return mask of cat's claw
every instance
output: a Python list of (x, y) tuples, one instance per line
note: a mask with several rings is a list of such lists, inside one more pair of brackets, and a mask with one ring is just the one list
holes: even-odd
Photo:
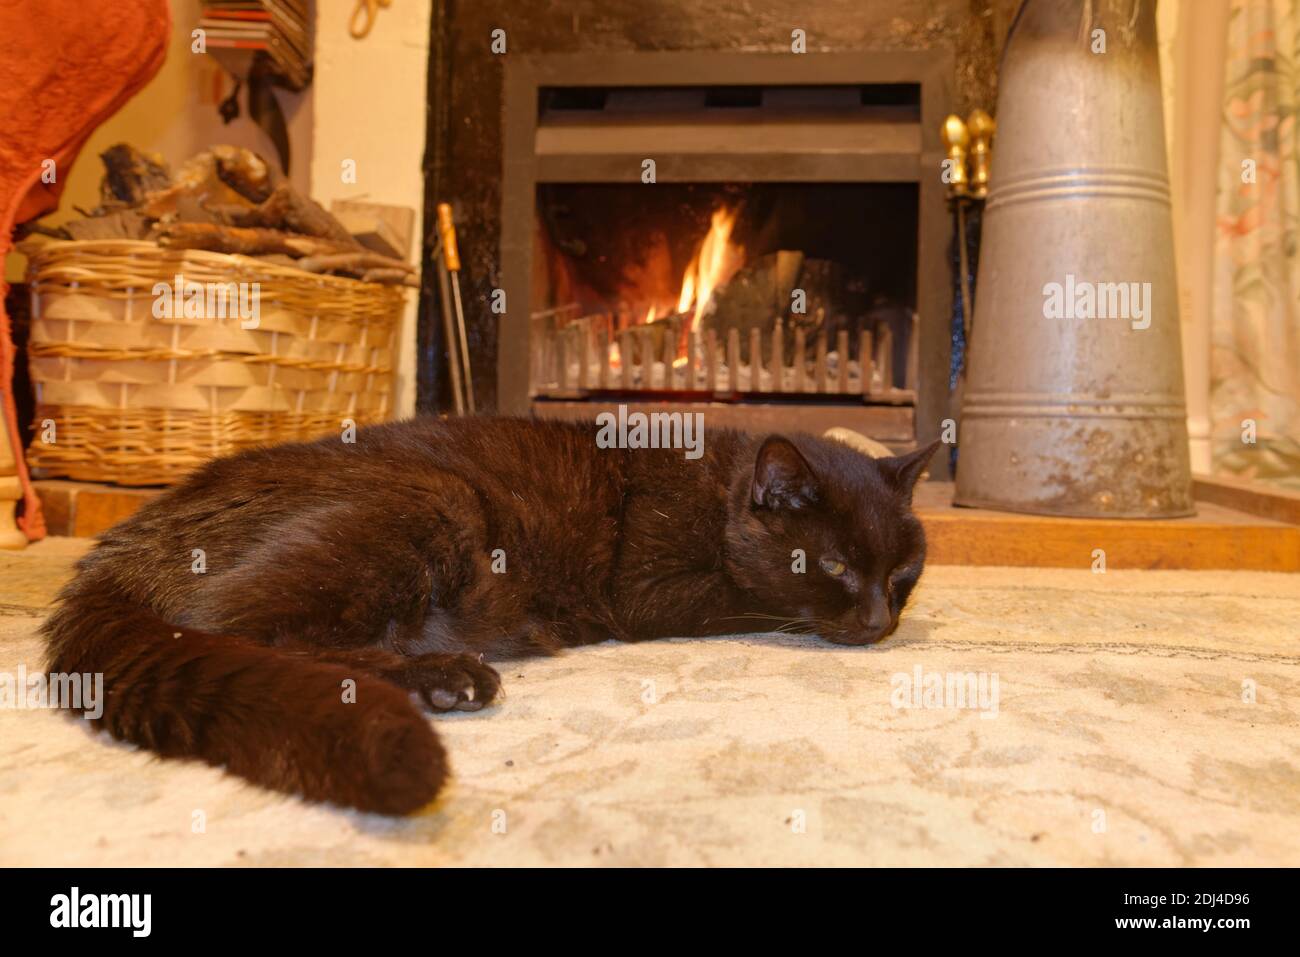
[(438, 710), (450, 710), (455, 708), (459, 699), (457, 694), (441, 689), (435, 689), (425, 693), (428, 703), (434, 708)]
[(450, 655), (431, 654), (414, 658), (398, 673), (391, 676), (393, 680), (417, 694), (431, 711), (444, 712), (453, 710), (476, 711), (491, 703), (500, 689), (500, 676), (492, 667), (481, 662), (478, 656), (468, 654)]

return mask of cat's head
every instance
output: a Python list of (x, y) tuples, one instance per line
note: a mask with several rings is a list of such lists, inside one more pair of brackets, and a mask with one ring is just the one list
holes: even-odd
[(914, 486), (939, 442), (903, 456), (874, 459), (836, 441), (800, 435), (788, 438), (774, 434), (758, 444), (754, 458), (745, 462), (730, 491), (726, 559), (728, 575), (754, 599), (756, 612), (771, 617), (753, 620), (757, 631), (765, 624), (819, 635), (835, 643), (859, 645), (878, 641), (895, 631), (900, 615), (923, 569), (926, 537), (911, 505)]

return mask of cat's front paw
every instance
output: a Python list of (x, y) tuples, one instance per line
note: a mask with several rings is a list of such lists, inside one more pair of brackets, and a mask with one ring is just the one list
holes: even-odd
[(491, 703), (498, 694), (501, 684), (499, 673), (472, 654), (430, 654), (413, 658), (402, 668), (388, 675), (389, 679), (418, 694), (424, 704), (432, 711), (443, 712), (454, 710), (475, 711)]

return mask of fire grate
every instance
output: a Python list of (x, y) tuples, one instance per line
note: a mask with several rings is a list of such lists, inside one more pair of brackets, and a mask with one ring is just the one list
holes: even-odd
[(816, 394), (860, 397), (870, 401), (897, 404), (914, 404), (918, 340), (913, 313), (904, 388), (895, 387), (893, 329), (881, 321), (871, 328), (841, 329), (832, 337), (824, 332), (809, 337), (805, 330), (776, 320), (767, 332), (753, 327), (745, 337), (735, 327), (722, 334), (717, 330), (692, 328), (692, 316), (682, 314), (624, 328), (619, 315), (606, 313), (575, 317), (576, 305), (536, 313), (532, 318), (532, 380), (540, 398), (577, 398), (599, 391), (666, 393), (706, 393), (711, 396), (798, 395)]

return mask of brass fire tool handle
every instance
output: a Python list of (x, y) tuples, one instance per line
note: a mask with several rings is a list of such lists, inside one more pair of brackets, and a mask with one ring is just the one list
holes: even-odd
[(444, 262), (448, 270), (452, 272), (458, 272), (461, 268), (451, 206), (447, 203), (439, 203), (437, 207), (437, 226), (442, 246)]
[(958, 116), (954, 114), (946, 118), (941, 129), (941, 137), (946, 150), (947, 158), (945, 169), (947, 174), (948, 196), (953, 205), (956, 218), (959, 259), (961, 273), (959, 285), (962, 309), (963, 323), (968, 337), (970, 321), (970, 298), (968, 286), (968, 275), (969, 269), (966, 236), (965, 207), (969, 194), (969, 183), (966, 166), (969, 135), (967, 124)]
[(961, 278), (960, 288), (962, 300), (963, 318), (968, 344), (972, 318), (969, 285), (969, 267), (966, 237), (966, 206), (984, 202), (988, 197), (991, 162), (991, 143), (996, 130), (995, 120), (983, 109), (975, 109), (965, 121), (955, 115), (949, 115), (944, 122), (941, 135), (947, 154), (948, 194), (955, 210), (957, 222)]
[(976, 109), (967, 117), (966, 126), (970, 139), (969, 157), (970, 161), (970, 179), (969, 192), (971, 197), (981, 201), (987, 198), (988, 192), (991, 162), (991, 143), (996, 130), (996, 123), (992, 116), (982, 109)]
[(459, 283), (459, 272), (461, 267), (451, 207), (449, 203), (440, 203), (437, 207), (437, 223), (442, 247), (444, 264), (449, 274), (456, 322), (456, 338), (449, 343), (449, 352), (454, 348), (458, 350), (464, 382), (464, 404), (466, 411), (473, 415), (475, 406), (466, 327)]
[(437, 275), (439, 286), (439, 303), (448, 357), (448, 365), (454, 409), (457, 415), (465, 414), (464, 395), (461, 380), (460, 361), (454, 319), (452, 313), (450, 275), (447, 269), (441, 239), (434, 253), (437, 260)]

